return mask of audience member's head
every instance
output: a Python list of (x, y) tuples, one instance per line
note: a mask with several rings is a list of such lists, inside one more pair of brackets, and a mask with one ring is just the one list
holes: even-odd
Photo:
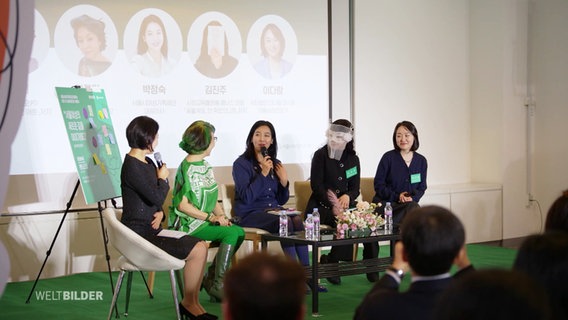
[(556, 316), (555, 319), (564, 319), (568, 318), (568, 233), (556, 231), (543, 234), (531, 235), (524, 241), (519, 249), (513, 268), (517, 270), (523, 271), (539, 283), (543, 285), (549, 296), (552, 306), (552, 310)]
[(440, 297), (434, 313), (434, 319), (443, 320), (490, 320), (494, 319), (505, 320), (509, 319), (513, 320), (529, 319), (533, 320), (550, 319), (550, 311), (547, 296), (542, 287), (525, 274), (516, 270), (493, 269), (485, 269), (469, 273), (455, 280)]
[(305, 312), (305, 296), (306, 284), (305, 271), (300, 264), (282, 255), (273, 255), (266, 253), (253, 253), (242, 259), (226, 273), (224, 283), (223, 318), (231, 320), (242, 320), (255, 319), (278, 320), (303, 319)]
[(414, 273), (420, 275), (425, 276), (442, 274), (448, 272), (461, 249), (465, 243), (465, 233), (463, 225), (460, 221), (453, 213), (446, 209), (438, 206), (426, 206), (408, 212), (401, 226), (401, 237), (404, 248), (404, 256)]
[(568, 232), (568, 190), (565, 190), (561, 196), (553, 203), (549, 210), (546, 218), (545, 227), (545, 231), (551, 231), (556, 230), (566, 232)]

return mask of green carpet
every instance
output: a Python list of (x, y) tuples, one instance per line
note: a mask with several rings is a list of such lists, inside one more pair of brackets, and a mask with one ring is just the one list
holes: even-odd
[[(108, 273), (94, 272), (49, 279), (43, 279), (39, 281), (29, 304), (25, 303), (34, 281), (9, 283), (0, 299), (0, 319), (39, 319), (43, 320), (62, 319), (106, 319), (112, 297)], [(343, 320), (352, 318), (355, 309), (372, 286), (367, 280), (365, 275), (342, 276), (342, 284), (338, 286), (328, 284), (324, 278), (321, 282), (329, 289), (329, 293), (320, 293), (319, 309), (322, 316), (327, 320), (339, 319)], [(134, 274), (131, 300), (127, 319), (175, 319), (168, 274), (164, 272), (157, 272), (153, 299), (149, 299), (139, 274)], [(468, 255), (476, 268), (511, 268), (517, 250), (483, 245), (468, 245)], [(212, 314), (221, 315), (221, 307), (219, 303), (210, 303), (207, 294), (202, 290), (200, 297), (201, 304)], [(307, 318), (311, 318), (311, 296), (306, 294)], [(402, 290), (407, 288), (410, 280), (407, 276), (402, 283)], [(388, 246), (381, 246), (381, 256), (388, 254)], [(124, 309), (124, 294), (119, 301), (119, 311)], [(116, 283), (117, 273), (113, 274), (113, 282)], [(98, 300), (97, 293), (102, 294), (102, 300)], [(126, 289), (126, 283), (123, 284), (123, 293)], [(88, 296), (90, 291), (92, 296)]]

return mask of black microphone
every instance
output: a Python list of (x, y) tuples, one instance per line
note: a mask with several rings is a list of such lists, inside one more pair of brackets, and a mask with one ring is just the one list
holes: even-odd
[(159, 152), (155, 152), (154, 154), (154, 158), (157, 164), (158, 168), (161, 168), (163, 165), (163, 163), (161, 155)]
[[(264, 157), (269, 156), (268, 153), (267, 148), (264, 146), (263, 145), (260, 149), (261, 155)], [(271, 168), (269, 172), (269, 174), (270, 174), (272, 178), (273, 176), (273, 169)]]
[[(238, 225), (240, 221), (240, 217), (239, 216), (235, 216), (229, 219), (229, 221), (233, 224), (234, 224)], [(220, 224), (217, 220), (214, 224), (214, 225), (219, 226), (220, 226)]]

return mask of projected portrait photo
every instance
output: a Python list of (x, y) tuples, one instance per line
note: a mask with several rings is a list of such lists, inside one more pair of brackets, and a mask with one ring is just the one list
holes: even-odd
[(99, 8), (89, 5), (80, 5), (70, 9), (62, 15), (56, 26), (54, 40), (55, 48), (60, 60), (71, 70), (80, 76), (87, 77), (91, 77), (99, 75), (105, 72), (111, 65), (117, 50), (117, 35), (116, 30), (109, 16)]
[(247, 44), (247, 51), (252, 64), (257, 73), (267, 79), (280, 79), (290, 72), (292, 68), (294, 59), (297, 54), (297, 42), (295, 34), (293, 30), (286, 20), (278, 16), (272, 15), (268, 15), (262, 17), (256, 21), (248, 35)]
[(175, 21), (170, 15), (163, 11), (158, 9), (146, 9), (139, 12), (131, 18), (125, 30), (124, 39), (124, 46), (127, 57), (134, 67), (141, 75), (149, 77), (160, 77), (171, 72), (179, 60), (182, 48), (181, 33), (178, 26)]
[(29, 66), (29, 73), (31, 73), (39, 68), (40, 65), (43, 61), (47, 55), (49, 50), (50, 38), (49, 29), (45, 20), (41, 14), (35, 9), (34, 18), (34, 36), (33, 47), (30, 59)]
[[(188, 37), (188, 51), (190, 55), (194, 52), (198, 52), (198, 56), (193, 60), (195, 69), (204, 75), (210, 78), (222, 78), (230, 74), (238, 65), (241, 52), (241, 40), (239, 32), (235, 24), (226, 16), (217, 12), (209, 12), (197, 18), (190, 30)], [(197, 30), (201, 30), (201, 34), (197, 34)]]

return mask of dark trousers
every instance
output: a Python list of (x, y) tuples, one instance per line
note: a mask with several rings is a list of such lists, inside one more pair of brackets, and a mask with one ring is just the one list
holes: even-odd
[[(417, 202), (411, 201), (413, 202), (399, 203), (395, 202), (391, 204), (393, 211), (393, 222), (395, 230), (399, 228), (407, 212), (420, 207)], [(381, 207), (376, 208), (375, 212), (380, 215), (384, 216), (384, 208), (386, 205), (386, 201), (381, 201)]]

